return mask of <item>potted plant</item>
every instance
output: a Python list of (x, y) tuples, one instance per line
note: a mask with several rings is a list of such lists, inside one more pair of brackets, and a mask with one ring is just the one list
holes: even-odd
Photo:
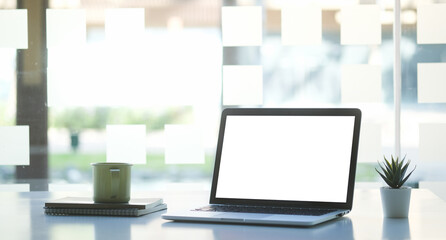
[(407, 218), (409, 209), (411, 191), (410, 187), (402, 186), (408, 179), (414, 171), (416, 167), (406, 175), (408, 169), (410, 164), (410, 159), (405, 163), (405, 157), (400, 161), (398, 157), (395, 158), (391, 155), (391, 161), (387, 160), (385, 156), (382, 163), (378, 163), (381, 170), (381, 172), (375, 168), (375, 169), (379, 174), (388, 186), (382, 187), (380, 189), (383, 208), (383, 212), (385, 217), (394, 218)]

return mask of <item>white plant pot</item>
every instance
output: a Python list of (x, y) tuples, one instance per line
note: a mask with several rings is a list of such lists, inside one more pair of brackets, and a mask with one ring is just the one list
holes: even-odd
[(381, 187), (380, 191), (381, 193), (381, 197), (384, 217), (391, 218), (406, 218), (408, 217), (410, 201), (411, 191), (411, 187), (402, 187), (398, 189), (394, 189), (387, 187)]

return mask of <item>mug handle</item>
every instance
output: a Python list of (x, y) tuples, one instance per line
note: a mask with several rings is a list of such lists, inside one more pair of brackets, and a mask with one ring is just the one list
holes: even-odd
[(111, 198), (114, 199), (118, 197), (119, 185), (119, 179), (120, 169), (110, 169), (111, 179)]

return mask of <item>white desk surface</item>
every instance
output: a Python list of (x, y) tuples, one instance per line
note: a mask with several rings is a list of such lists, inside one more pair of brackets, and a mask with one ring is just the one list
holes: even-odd
[[(427, 190), (413, 189), (409, 218), (405, 219), (383, 219), (379, 190), (373, 190), (355, 190), (354, 205), (351, 213), (342, 218), (310, 228), (283, 227), (198, 223), (182, 223), (163, 220), (160, 216), (165, 211), (134, 218), (130, 217), (74, 216), (46, 216), (43, 211), (44, 202), (48, 200), (68, 196), (88, 196), (88, 193), (44, 192), (25, 192), (21, 193), (7, 192), (0, 193), (0, 239), (48, 240), (59, 239), (67, 240), (100, 239), (110, 240), (115, 239), (186, 239), (190, 240), (209, 239), (303, 239), (446, 239), (446, 202)], [(193, 191), (173, 192), (136, 193), (131, 197), (162, 197), (169, 206), (169, 211), (187, 209), (208, 204), (208, 192)]]

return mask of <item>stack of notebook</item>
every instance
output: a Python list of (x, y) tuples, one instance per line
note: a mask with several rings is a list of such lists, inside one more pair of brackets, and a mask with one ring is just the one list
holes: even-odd
[(46, 202), (44, 208), (45, 214), (52, 215), (95, 215), (118, 216), (139, 216), (167, 209), (167, 206), (161, 198), (140, 198), (132, 199), (127, 203), (95, 203), (91, 198), (79, 197), (67, 197), (65, 198), (59, 199), (52, 201)]

